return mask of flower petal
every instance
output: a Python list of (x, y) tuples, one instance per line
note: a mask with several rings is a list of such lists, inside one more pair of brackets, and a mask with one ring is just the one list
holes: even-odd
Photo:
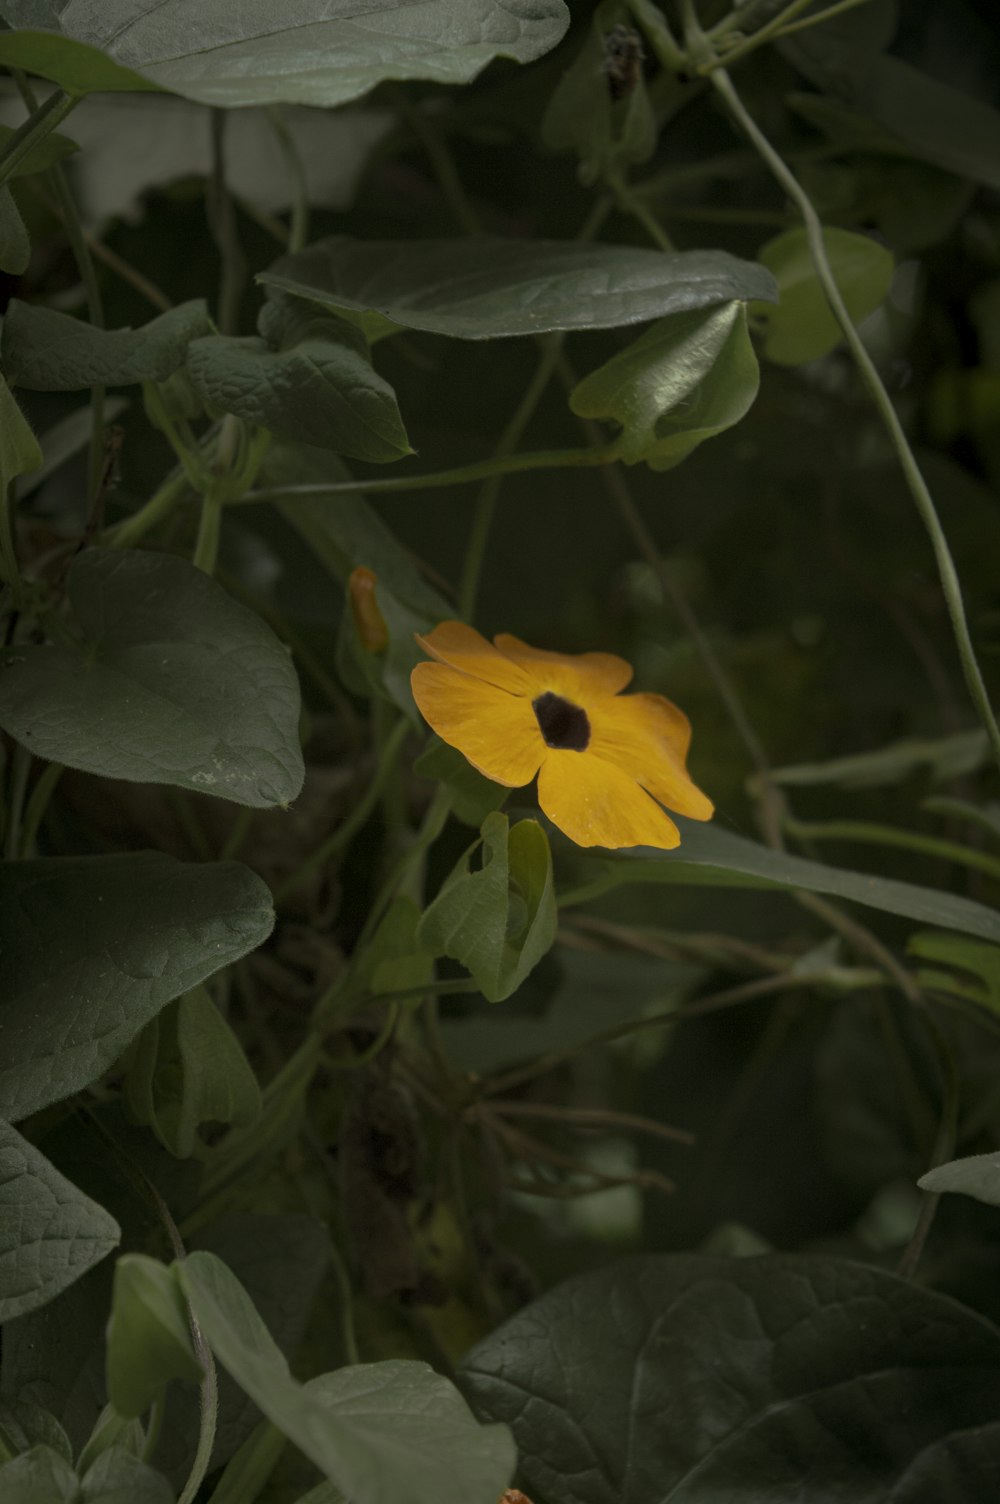
[(434, 731), (489, 779), (508, 787), (520, 787), (530, 782), (538, 770), (546, 748), (528, 697), (512, 694), (442, 663), (419, 663), (411, 672), (411, 687), (416, 704)]
[(618, 767), (586, 752), (548, 750), (539, 774), (538, 785), (539, 804), (549, 819), (575, 843), (583, 847), (598, 845), (613, 849), (644, 845), (670, 850), (680, 844), (680, 835), (675, 825), (637, 782)]
[(533, 677), (490, 643), (482, 635), (463, 623), (449, 620), (441, 623), (426, 635), (415, 634), (417, 642), (429, 655), (442, 663), (514, 694), (532, 696), (538, 693)]
[(629, 683), (633, 676), (633, 669), (626, 661), (614, 655), (601, 652), (588, 652), (580, 654), (562, 654), (534, 648), (512, 635), (503, 633), (494, 637), (495, 645), (505, 656), (531, 673), (536, 680), (540, 691), (550, 690), (584, 706), (586, 697), (596, 693), (615, 694)]
[(671, 810), (695, 819), (706, 820), (713, 815), (713, 805), (691, 780), (685, 768), (685, 758), (690, 739), (690, 725), (684, 713), (661, 695), (639, 693), (593, 701), (587, 708), (591, 723), (591, 738), (587, 753), (615, 765), (638, 782), (652, 795)]

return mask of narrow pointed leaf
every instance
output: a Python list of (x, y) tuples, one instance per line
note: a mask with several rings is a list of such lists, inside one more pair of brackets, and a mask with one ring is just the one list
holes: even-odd
[(595, 878), (595, 891), (635, 882), (696, 883), (726, 887), (802, 889), (846, 899), (927, 924), (952, 929), (1000, 943), (1000, 913), (986, 905), (948, 892), (834, 867), (769, 849), (714, 825), (701, 824), (674, 815), (683, 838), (677, 851), (602, 859), (593, 865), (602, 876)]

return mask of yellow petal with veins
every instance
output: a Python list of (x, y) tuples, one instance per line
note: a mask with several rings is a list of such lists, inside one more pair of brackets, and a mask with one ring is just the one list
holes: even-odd
[(663, 696), (643, 693), (621, 697), (608, 697), (591, 703), (586, 709), (592, 725), (588, 752), (626, 772), (669, 809), (694, 819), (707, 820), (713, 815), (713, 804), (697, 787), (686, 772), (684, 761), (690, 738), (690, 726), (686, 716)]
[(546, 749), (529, 699), (504, 690), (441, 663), (419, 663), (411, 673), (411, 687), (417, 707), (436, 733), (489, 779), (508, 787), (520, 787), (532, 781)]
[(584, 705), (586, 697), (599, 693), (613, 695), (626, 686), (633, 678), (633, 669), (626, 661), (614, 655), (600, 652), (590, 652), (579, 654), (562, 654), (533, 648), (511, 634), (498, 634), (493, 638), (497, 648), (506, 656), (532, 674), (538, 683), (539, 691), (549, 690), (565, 697), (579, 705)]
[(680, 844), (678, 829), (655, 801), (626, 772), (592, 754), (549, 749), (538, 777), (538, 797), (541, 808), (553, 823), (576, 844), (585, 847), (598, 845), (613, 849), (643, 845), (671, 850)]
[(538, 693), (533, 677), (521, 667), (503, 654), (478, 632), (464, 624), (456, 621), (444, 621), (426, 635), (415, 634), (417, 642), (428, 654), (439, 662), (516, 695), (532, 696)]

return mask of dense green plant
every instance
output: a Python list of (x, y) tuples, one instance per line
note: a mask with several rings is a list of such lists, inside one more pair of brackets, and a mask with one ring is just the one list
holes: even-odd
[(106, 0), (0, 0), (0, 362), (0, 1187), (0, 1496), (6, 1504), (492, 1504), (515, 1483), (537, 1504), (981, 1502), (1000, 1484), (1000, 1094), (1000, 737), (984, 675), (1000, 645), (996, 496), (1000, 475), (1000, 34), (988, 0), (612, 0), (567, 9), (562, 0)]

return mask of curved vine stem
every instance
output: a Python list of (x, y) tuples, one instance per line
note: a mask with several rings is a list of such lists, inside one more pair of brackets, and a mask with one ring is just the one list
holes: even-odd
[(914, 503), (930, 539), (968, 691), (988, 735), (996, 760), (1000, 766), (1000, 731), (975, 654), (967, 622), (958, 575), (935, 505), (891, 400), (876, 367), (852, 321), (837, 284), (826, 251), (821, 220), (804, 189), (746, 109), (725, 68), (719, 67), (710, 73), (711, 82), (725, 102), (741, 131), (746, 135), (801, 214), (816, 275), (895, 450)]

